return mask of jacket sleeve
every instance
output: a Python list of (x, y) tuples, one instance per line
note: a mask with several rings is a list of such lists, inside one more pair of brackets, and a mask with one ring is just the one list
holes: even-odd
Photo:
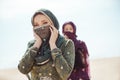
[(37, 54), (38, 49), (34, 47), (31, 47), (30, 49), (30, 42), (28, 45), (28, 49), (26, 51), (24, 55), (20, 61), (18, 65), (18, 69), (21, 73), (26, 74), (30, 72), (33, 66), (34, 62), (34, 58)]
[(67, 79), (71, 73), (72, 69), (73, 70), (75, 58), (75, 54), (74, 43), (70, 40), (68, 40), (65, 45), (66, 46), (62, 46), (62, 50), (58, 48), (53, 49), (51, 52), (54, 64), (57, 71), (59, 75), (62, 79), (63, 80), (67, 80)]

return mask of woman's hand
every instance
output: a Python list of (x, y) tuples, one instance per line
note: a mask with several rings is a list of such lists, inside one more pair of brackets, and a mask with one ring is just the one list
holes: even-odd
[(42, 43), (42, 39), (34, 32), (34, 36), (35, 40), (36, 40), (34, 45), (33, 46), (33, 47), (37, 47), (39, 49)]
[(57, 48), (56, 43), (56, 41), (58, 37), (58, 31), (54, 26), (50, 25), (52, 27), (49, 27), (51, 32), (51, 34), (49, 42), (51, 50), (55, 48)]

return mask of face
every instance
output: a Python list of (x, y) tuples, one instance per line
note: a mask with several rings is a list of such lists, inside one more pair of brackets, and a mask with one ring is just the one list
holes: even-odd
[(39, 14), (35, 16), (33, 22), (34, 30), (37, 35), (42, 39), (45, 40), (50, 37), (50, 28), (49, 30), (50, 25), (52, 25), (50, 21), (47, 17), (42, 14)]
[(69, 32), (73, 33), (74, 30), (73, 29), (72, 25), (68, 24), (64, 26), (64, 32)]
[(36, 27), (41, 26), (46, 24), (51, 25), (52, 25), (52, 24), (48, 18), (44, 15), (43, 14), (39, 14), (35, 16), (33, 22), (33, 26)]

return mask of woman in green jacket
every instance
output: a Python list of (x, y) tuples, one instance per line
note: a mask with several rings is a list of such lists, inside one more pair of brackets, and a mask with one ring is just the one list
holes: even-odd
[(28, 47), (24, 55), (20, 61), (18, 65), (18, 68), (21, 73), (26, 74), (26, 75), (30, 73), (30, 80), (67, 80), (67, 79), (71, 73), (72, 70), (74, 65), (75, 57), (75, 53), (74, 44), (71, 40), (67, 39), (67, 40), (62, 37), (59, 33), (59, 24), (56, 17), (55, 16), (52, 12), (46, 9), (41, 9), (34, 13), (31, 21), (32, 21), (34, 37), (34, 40), (33, 40), (28, 43)]

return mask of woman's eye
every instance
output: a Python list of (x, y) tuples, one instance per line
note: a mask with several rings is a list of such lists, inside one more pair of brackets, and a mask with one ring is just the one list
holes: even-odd
[(68, 29), (65, 29), (65, 31), (68, 31)]
[(39, 24), (35, 23), (37, 24), (32, 25), (35, 27), (39, 26)]
[(38, 25), (34, 25), (34, 27), (38, 27)]
[(45, 22), (42, 24), (47, 24), (49, 22)]

